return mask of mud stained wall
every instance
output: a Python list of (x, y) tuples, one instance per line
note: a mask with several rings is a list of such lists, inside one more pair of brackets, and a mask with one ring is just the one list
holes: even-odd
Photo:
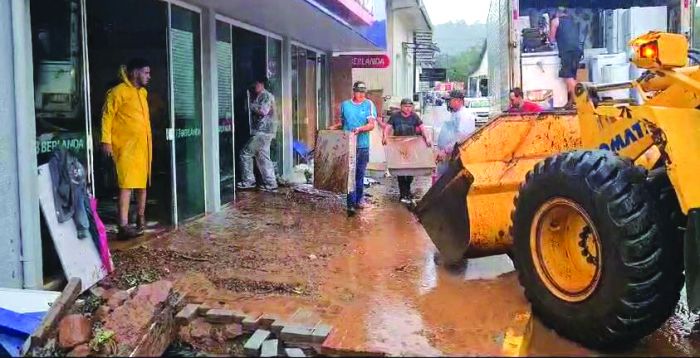
[(10, 1), (0, 1), (0, 48), (4, 49), (0, 53), (0, 125), (3, 129), (0, 133), (0, 188), (4, 189), (0, 191), (0, 226), (2, 230), (0, 234), (0, 287), (22, 288), (22, 275), (20, 259), (21, 247), (20, 237), (19, 194), (16, 127), (14, 66), (13, 59), (13, 33)]

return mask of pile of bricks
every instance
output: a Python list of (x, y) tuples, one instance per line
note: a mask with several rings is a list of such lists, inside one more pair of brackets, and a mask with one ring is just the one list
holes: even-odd
[(238, 324), (243, 332), (252, 334), (245, 343), (244, 352), (246, 356), (255, 357), (276, 357), (280, 356), (295, 357), (304, 357), (311, 352), (315, 352), (319, 349), (331, 332), (332, 327), (319, 321), (315, 322), (314, 314), (309, 311), (301, 309), (287, 319), (283, 319), (275, 315), (263, 314), (248, 314), (228, 308), (211, 308), (204, 304), (188, 304), (175, 316), (177, 325), (184, 326), (196, 319), (202, 318), (211, 324), (224, 325)]

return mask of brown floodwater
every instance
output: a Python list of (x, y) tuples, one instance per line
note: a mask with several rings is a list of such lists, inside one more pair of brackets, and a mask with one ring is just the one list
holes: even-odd
[[(190, 296), (204, 298), (209, 304), (240, 309), (246, 312), (273, 313), (287, 318), (299, 309), (312, 310), (316, 318), (332, 324), (336, 329), (328, 343), (337, 352), (380, 352), (391, 355), (500, 355), (505, 333), (518, 314), (530, 310), (510, 261), (506, 255), (469, 260), (463, 272), (449, 272), (434, 262), (435, 247), (413, 215), (397, 201), (396, 180), (390, 179), (368, 189), (372, 206), (351, 219), (345, 216), (342, 196), (325, 197), (286, 190), (279, 194), (259, 193), (241, 193), (235, 206), (182, 227), (173, 233), (131, 245), (132, 249), (115, 253), (115, 262), (119, 270), (117, 277), (148, 268), (157, 270), (160, 275), (179, 279), (176, 285)], [(696, 355), (698, 344), (691, 333), (696, 317), (680, 306), (675, 316), (661, 329), (622, 355)], [(560, 355), (572, 356), (603, 355), (586, 349), (561, 337), (535, 320), (529, 355), (543, 356)], [(429, 177), (414, 183), (419, 195), (429, 186)]]

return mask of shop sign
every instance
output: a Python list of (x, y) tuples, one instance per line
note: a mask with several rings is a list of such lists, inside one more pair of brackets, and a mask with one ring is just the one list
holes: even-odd
[(387, 55), (382, 54), (380, 55), (356, 55), (352, 56), (352, 68), (374, 68), (381, 69), (389, 67), (390, 59)]
[(57, 149), (61, 148), (69, 150), (82, 151), (86, 149), (85, 141), (85, 137), (73, 138), (55, 138), (44, 140), (39, 137), (36, 142), (36, 146), (37, 154), (43, 154), (50, 153)]
[(199, 128), (185, 128), (183, 129), (176, 129), (176, 138), (181, 139), (179, 138), (197, 137), (201, 136), (201, 129)]

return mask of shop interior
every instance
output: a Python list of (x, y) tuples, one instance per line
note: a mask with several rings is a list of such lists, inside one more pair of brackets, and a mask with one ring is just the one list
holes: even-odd
[[(579, 26), (581, 41), (583, 45), (584, 53), (576, 79), (581, 82), (607, 83), (627, 81), (638, 77), (642, 72), (630, 63), (627, 43), (632, 39), (651, 30), (675, 32), (680, 32), (680, 0), (643, 0), (639, 1), (619, 0), (587, 0), (570, 2), (569, 14)], [(549, 29), (549, 22), (561, 2), (545, 0), (520, 0), (520, 16), (514, 25), (518, 36), (521, 52), (522, 87), (528, 99), (537, 102), (545, 108), (562, 107), (566, 104), (567, 96), (565, 84), (558, 76), (560, 63), (557, 50), (546, 39)], [(628, 98), (636, 94), (627, 90), (610, 91), (607, 96), (614, 98)]]

